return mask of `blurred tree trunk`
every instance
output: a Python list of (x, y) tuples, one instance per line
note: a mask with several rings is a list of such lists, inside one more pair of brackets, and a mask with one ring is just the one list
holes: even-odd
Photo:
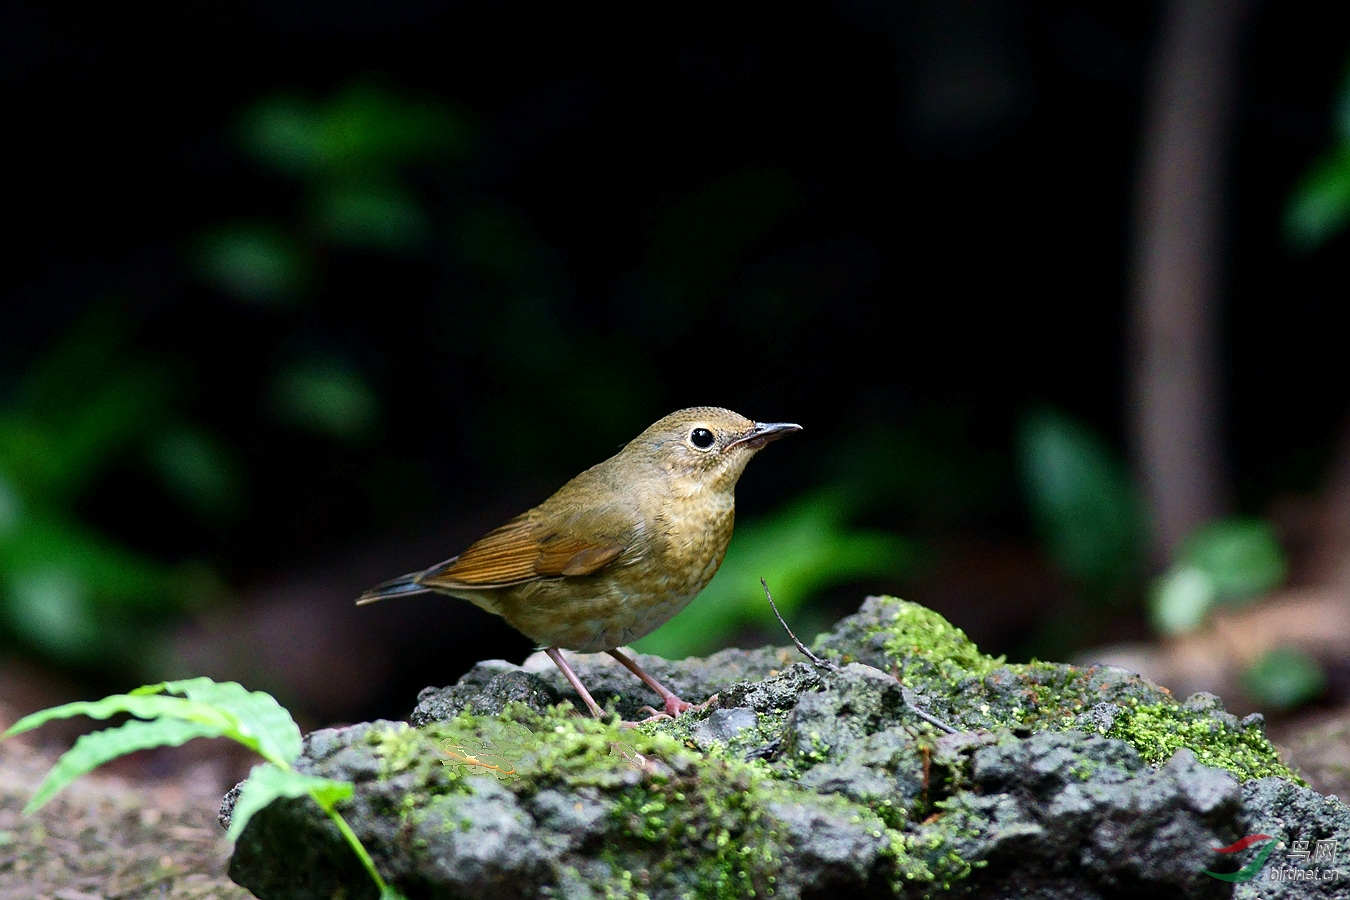
[(1153, 531), (1153, 546), (1158, 562), (1167, 562), (1178, 543), (1200, 523), (1227, 510), (1228, 474), (1223, 451), (1218, 335), (1220, 285), (1223, 268), (1225, 165), (1232, 127), (1241, 39), (1251, 0), (1173, 0), (1166, 5), (1145, 96), (1143, 134), (1134, 220), (1131, 270), (1128, 423)]

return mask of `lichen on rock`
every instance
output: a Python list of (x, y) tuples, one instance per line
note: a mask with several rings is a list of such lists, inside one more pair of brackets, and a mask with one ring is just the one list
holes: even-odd
[[(684, 697), (719, 696), (708, 708), (633, 729), (576, 715), (581, 704), (556, 671), (483, 662), (451, 688), (424, 691), (409, 724), (378, 722), (310, 734), (301, 764), (306, 772), (355, 781), (357, 794), (343, 811), (384, 875), (410, 898), (561, 898), (928, 897), (1001, 895), (1014, 887), (1025, 896), (1094, 898), (1155, 892), (1172, 897), (1224, 896), (1233, 886), (1203, 873), (1225, 865), (1213, 848), (1231, 844), (1255, 825), (1296, 840), (1299, 822), (1282, 819), (1274, 804), (1317, 811), (1319, 829), (1350, 837), (1350, 808), (1302, 787), (1252, 720), (1238, 721), (1207, 695), (1180, 704), (1155, 685), (1119, 669), (1036, 663), (1014, 666), (981, 654), (961, 632), (921, 605), (876, 597), (815, 642), (815, 652), (839, 665), (834, 671), (814, 668), (786, 649), (733, 650), (677, 663), (643, 656), (641, 664)], [(230, 874), (264, 900), (375, 896), (373, 887), (329, 821), (308, 800), (284, 800), (256, 815), (237, 844)], [(603, 657), (574, 656), (574, 665), (599, 702), (631, 719), (647, 701), (629, 674)], [(957, 728), (946, 735), (914, 714), (912, 701)]]

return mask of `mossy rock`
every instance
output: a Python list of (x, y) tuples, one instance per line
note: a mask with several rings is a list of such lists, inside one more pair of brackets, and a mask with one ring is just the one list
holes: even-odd
[[(555, 671), (528, 672), (498, 661), (480, 664), (454, 687), (423, 692), (413, 723), (377, 722), (310, 734), (301, 766), (305, 772), (355, 781), (357, 794), (342, 810), (386, 878), (412, 900), (427, 898), (741, 898), (1022, 896), (1051, 898), (1281, 896), (1288, 883), (1255, 880), (1235, 885), (1205, 873), (1238, 868), (1214, 850), (1258, 830), (1286, 841), (1350, 837), (1350, 808), (1309, 791), (1279, 759), (1256, 718), (1239, 721), (1208, 695), (1177, 703), (1165, 690), (1120, 669), (1036, 663), (1014, 665), (980, 654), (959, 630), (922, 606), (874, 597), (814, 645), (837, 668), (817, 669), (786, 649), (732, 650), (679, 663), (644, 657), (641, 663), (688, 700), (719, 694), (709, 708), (633, 729), (576, 715), (580, 703)], [(307, 800), (277, 801), (253, 819), (237, 844), (230, 875), (264, 900), (377, 896), (374, 887), (331, 823)], [(606, 661), (573, 655), (574, 666), (599, 700), (629, 718), (650, 699), (632, 676)], [(947, 735), (914, 713), (914, 702), (958, 730)], [(1310, 896), (1306, 882), (1288, 896)]]

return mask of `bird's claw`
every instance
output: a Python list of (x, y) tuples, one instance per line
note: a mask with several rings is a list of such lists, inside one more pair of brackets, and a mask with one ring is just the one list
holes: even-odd
[(621, 727), (634, 727), (641, 725), (664, 720), (673, 720), (684, 712), (705, 710), (716, 704), (719, 699), (718, 695), (714, 694), (701, 704), (692, 704), (673, 696), (664, 702), (664, 710), (659, 710), (649, 705), (645, 705), (639, 708), (637, 712), (646, 714), (647, 718), (634, 722), (622, 722)]
[(656, 709), (648, 705), (639, 708), (637, 712), (647, 714), (647, 718), (634, 722), (623, 722), (624, 727), (634, 727), (638, 725), (669, 719), (673, 720), (674, 716), (670, 714)]

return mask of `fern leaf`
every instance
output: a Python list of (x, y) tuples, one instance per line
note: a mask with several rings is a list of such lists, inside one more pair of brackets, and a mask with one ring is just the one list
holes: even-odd
[(120, 726), (80, 736), (69, 751), (63, 754), (44, 779), (23, 812), (30, 815), (74, 780), (106, 762), (134, 751), (161, 746), (178, 746), (193, 738), (222, 736), (226, 730), (214, 724), (173, 718), (162, 718), (151, 721), (131, 720)]
[(208, 705), (234, 718), (237, 733), (231, 736), (248, 746), (269, 761), (285, 768), (299, 758), (302, 750), (302, 736), (299, 728), (286, 709), (267, 693), (249, 690), (234, 682), (216, 682), (209, 678), (201, 677), (147, 686), (136, 690), (132, 694), (161, 692), (184, 695), (190, 700)]
[(97, 701), (79, 701), (39, 711), (24, 717), (9, 728), (3, 735), (8, 737), (30, 730), (50, 721), (82, 715), (101, 720), (120, 713), (128, 713), (143, 719), (168, 718), (213, 725), (228, 732), (236, 727), (232, 717), (206, 704), (178, 697), (140, 695), (134, 693), (110, 696)]
[(231, 840), (237, 840), (252, 816), (278, 798), (310, 796), (327, 812), (338, 801), (350, 797), (355, 790), (351, 783), (302, 774), (270, 763), (254, 766), (243, 786), (232, 811), (228, 835)]

